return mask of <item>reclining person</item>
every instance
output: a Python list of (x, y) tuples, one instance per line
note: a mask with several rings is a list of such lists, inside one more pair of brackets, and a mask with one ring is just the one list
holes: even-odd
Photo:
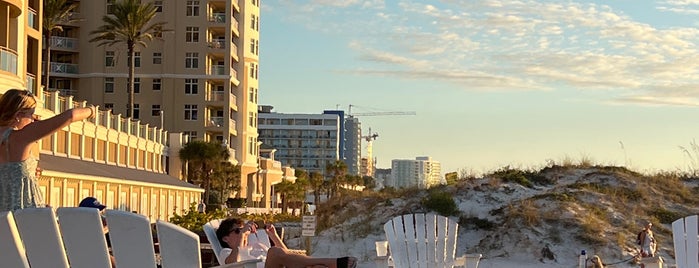
[[(265, 268), (280, 268), (284, 267), (291, 268), (317, 267), (338, 268), (355, 268), (357, 264), (357, 259), (353, 257), (331, 258), (315, 258), (289, 252), (272, 225), (268, 224), (265, 229), (275, 246), (269, 248), (266, 254)], [(223, 248), (220, 255), (225, 257), (225, 264), (241, 261), (239, 253), (239, 249), (247, 247), (248, 235), (252, 232), (256, 231), (254, 224), (245, 224), (242, 220), (234, 218), (228, 218), (221, 222), (216, 232), (217, 237)]]

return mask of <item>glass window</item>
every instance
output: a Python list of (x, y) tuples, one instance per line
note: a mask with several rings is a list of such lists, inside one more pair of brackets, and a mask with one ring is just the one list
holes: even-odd
[(115, 52), (113, 51), (105, 51), (105, 66), (108, 67), (114, 67), (115, 65)]
[(199, 27), (186, 27), (185, 35), (186, 39), (186, 42), (199, 42)]
[(161, 64), (162, 62), (162, 53), (158, 52), (154, 52), (153, 55), (153, 64)]
[(188, 120), (193, 121), (197, 120), (198, 116), (197, 105), (193, 104), (185, 104), (184, 111), (184, 120)]
[(151, 115), (154, 116), (160, 116), (161, 108), (159, 104), (153, 104), (151, 110)]
[(134, 105), (133, 114), (134, 112), (133, 117), (135, 119), (139, 119), (140, 117), (140, 105), (138, 104), (132, 104)]
[(106, 77), (104, 80), (104, 89), (105, 93), (113, 93), (114, 91), (114, 78), (112, 77)]
[(199, 1), (187, 1), (186, 4), (186, 16), (199, 16)]
[(107, 0), (106, 3), (106, 8), (107, 14), (114, 14), (115, 4), (116, 0)]
[(140, 78), (134, 78), (134, 93), (140, 93), (140, 87), (141, 83), (140, 82)]
[(153, 79), (152, 85), (152, 89), (155, 90), (161, 90), (161, 80), (160, 78), (157, 78)]
[(188, 95), (194, 95), (198, 94), (198, 79), (185, 79), (185, 94)]
[(156, 8), (156, 12), (162, 12), (163, 5), (163, 1), (154, 1), (154, 7)]
[(198, 53), (194, 52), (187, 52), (185, 56), (185, 68), (193, 69), (194, 68), (198, 68)]

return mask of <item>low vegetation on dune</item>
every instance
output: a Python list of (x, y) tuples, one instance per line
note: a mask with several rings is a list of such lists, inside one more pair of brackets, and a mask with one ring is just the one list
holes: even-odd
[(578, 164), (552, 164), (539, 170), (525, 170), (505, 167), (482, 176), (463, 176), (445, 185), (425, 190), (413, 189), (386, 189), (379, 191), (350, 192), (321, 204), (317, 209), (319, 235), (323, 230), (342, 241), (380, 238), (383, 234), (382, 225), (392, 217), (408, 213), (432, 212), (458, 219), (460, 224), (459, 253), (482, 253), (485, 258), (521, 258), (535, 261), (565, 264), (569, 260), (574, 260), (580, 249), (603, 256), (609, 263), (616, 260), (629, 266), (637, 253), (636, 236), (646, 221), (652, 222), (659, 245), (658, 254), (673, 264), (671, 224), (676, 219), (699, 213), (699, 178), (687, 174), (666, 172), (650, 175), (641, 174), (622, 167), (593, 165), (586, 162)]

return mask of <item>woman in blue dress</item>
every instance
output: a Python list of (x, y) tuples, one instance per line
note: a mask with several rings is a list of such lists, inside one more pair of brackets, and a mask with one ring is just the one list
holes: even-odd
[(28, 207), (42, 207), (46, 205), (39, 190), (36, 175), (38, 160), (33, 155), (31, 149), (35, 142), (59, 130), (73, 122), (78, 121), (95, 116), (96, 112), (95, 107), (76, 108), (68, 110), (46, 120), (38, 121), (34, 114), (37, 104), (37, 100), (30, 91), (14, 89), (10, 89), (0, 97), (0, 211), (11, 211)]

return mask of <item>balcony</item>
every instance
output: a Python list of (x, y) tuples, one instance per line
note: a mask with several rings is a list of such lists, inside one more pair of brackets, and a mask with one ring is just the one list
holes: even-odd
[(210, 117), (210, 118), (206, 123), (206, 127), (223, 127), (224, 125), (224, 118), (222, 117)]
[(78, 39), (74, 38), (62, 37), (56, 36), (52, 36), (50, 40), (50, 44), (52, 49), (56, 49), (69, 50), (77, 51), (78, 49), (78, 43), (79, 45)]
[(216, 23), (226, 23), (226, 17), (225, 12), (221, 13), (222, 12), (213, 12), (209, 17), (209, 22)]
[(234, 18), (236, 17), (231, 17), (232, 21), (231, 28), (234, 34), (238, 37), (240, 37), (239, 28), (238, 30), (239, 24), (239, 22)]
[(36, 11), (34, 9), (30, 8), (28, 8), (28, 25), (32, 28), (36, 30), (39, 30), (39, 18)]
[(224, 93), (223, 91), (209, 91), (211, 92), (207, 92), (206, 99), (206, 101), (212, 101), (217, 102), (224, 101), (225, 98)]
[(225, 69), (224, 65), (212, 65), (210, 68), (209, 76), (210, 75), (225, 75)]
[(50, 72), (52, 73), (61, 74), (78, 74), (78, 66), (77, 64), (65, 63), (61, 63), (51, 62), (51, 68)]
[(38, 93), (36, 82), (36, 75), (29, 73), (26, 74), (27, 78), (26, 85), (26, 89), (34, 94), (35, 96), (39, 94)]
[(0, 70), (6, 71), (15, 74), (17, 74), (17, 68), (18, 68), (17, 64), (18, 56), (17, 52), (9, 48), (0, 46)]
[(225, 40), (213, 40), (208, 42), (208, 46), (209, 48), (220, 49), (225, 49)]

